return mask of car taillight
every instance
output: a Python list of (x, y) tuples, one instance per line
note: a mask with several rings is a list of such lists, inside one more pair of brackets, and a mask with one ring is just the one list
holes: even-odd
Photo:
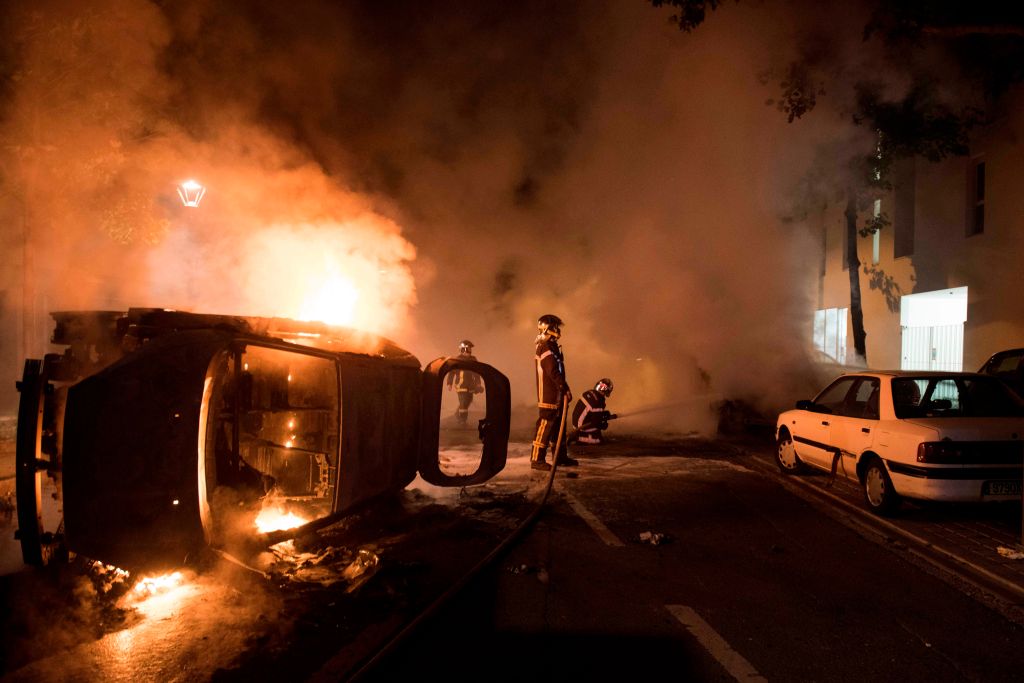
[(917, 451), (917, 461), (921, 463), (938, 464), (1008, 464), (1019, 465), (1024, 459), (1024, 443), (1018, 440), (1008, 441), (947, 441), (919, 443)]
[(965, 460), (966, 452), (962, 445), (955, 442), (927, 442), (919, 444), (917, 452), (917, 461), (922, 463), (939, 464), (962, 464)]

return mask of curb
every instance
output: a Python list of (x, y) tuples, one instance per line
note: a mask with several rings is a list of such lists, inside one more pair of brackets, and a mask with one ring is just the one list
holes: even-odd
[[(785, 478), (773, 468), (758, 460), (755, 453), (730, 445), (737, 453), (748, 457), (751, 462), (743, 464), (748, 468), (776, 482), (788, 491), (805, 500), (861, 535), (896, 552), (903, 551), (924, 562), (942, 578), (989, 606), (998, 610), (1003, 616), (1024, 627), (1024, 585), (999, 575), (952, 551), (876, 516), (838, 496), (797, 478)], [(972, 589), (965, 591), (965, 585)]]

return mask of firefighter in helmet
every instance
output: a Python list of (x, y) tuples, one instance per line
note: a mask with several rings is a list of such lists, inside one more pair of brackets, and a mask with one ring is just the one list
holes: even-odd
[[(546, 460), (546, 453), (549, 446), (553, 446), (555, 462), (560, 465), (574, 466), (579, 463), (567, 455), (567, 430), (562, 429), (563, 410), (572, 397), (566, 378), (564, 359), (559, 342), (563, 322), (558, 316), (547, 314), (538, 318), (538, 335), (535, 341), (535, 365), (538, 394), (538, 417), (535, 435), (532, 445), (531, 464), (532, 469), (550, 470), (551, 466)], [(561, 433), (562, 438), (559, 443), (555, 443)]]
[[(479, 374), (468, 370), (458, 369), (447, 374), (446, 381), (449, 390), (455, 390), (458, 398), (458, 407), (455, 414), (457, 422), (463, 425), (467, 422), (469, 410), (475, 394), (482, 393), (484, 389), (482, 379)], [(477, 361), (472, 352), (474, 345), (467, 338), (459, 343), (459, 359)]]
[(613, 384), (611, 378), (602, 378), (595, 384), (594, 388), (585, 392), (577, 402), (573, 410), (572, 421), (575, 432), (570, 440), (590, 444), (597, 444), (602, 443), (602, 432), (608, 428), (608, 421), (617, 417), (606, 409), (606, 400), (612, 394)]

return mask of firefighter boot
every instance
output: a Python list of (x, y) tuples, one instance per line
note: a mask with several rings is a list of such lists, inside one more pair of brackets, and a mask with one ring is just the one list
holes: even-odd
[(552, 443), (552, 451), (556, 454), (555, 461), (557, 465), (569, 467), (578, 466), (579, 462), (575, 459), (570, 457), (567, 451), (567, 445), (564, 441), (560, 444), (556, 444)]
[(551, 471), (551, 465), (546, 462), (546, 454), (548, 443), (553, 425), (553, 421), (542, 413), (537, 422), (535, 437), (532, 443), (531, 462), (531, 468), (536, 470)]

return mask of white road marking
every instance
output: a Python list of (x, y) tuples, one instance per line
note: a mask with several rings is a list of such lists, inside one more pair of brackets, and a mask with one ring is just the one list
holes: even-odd
[(767, 679), (760, 675), (753, 666), (738, 653), (706, 622), (690, 607), (682, 605), (667, 605), (666, 607), (673, 616), (684, 625), (687, 629), (698, 641), (737, 681), (760, 681), (767, 682)]
[(591, 527), (601, 540), (605, 542), (608, 546), (620, 547), (625, 545), (607, 526), (590, 511), (574, 496), (564, 489), (560, 489), (560, 492), (566, 499), (575, 512)]

